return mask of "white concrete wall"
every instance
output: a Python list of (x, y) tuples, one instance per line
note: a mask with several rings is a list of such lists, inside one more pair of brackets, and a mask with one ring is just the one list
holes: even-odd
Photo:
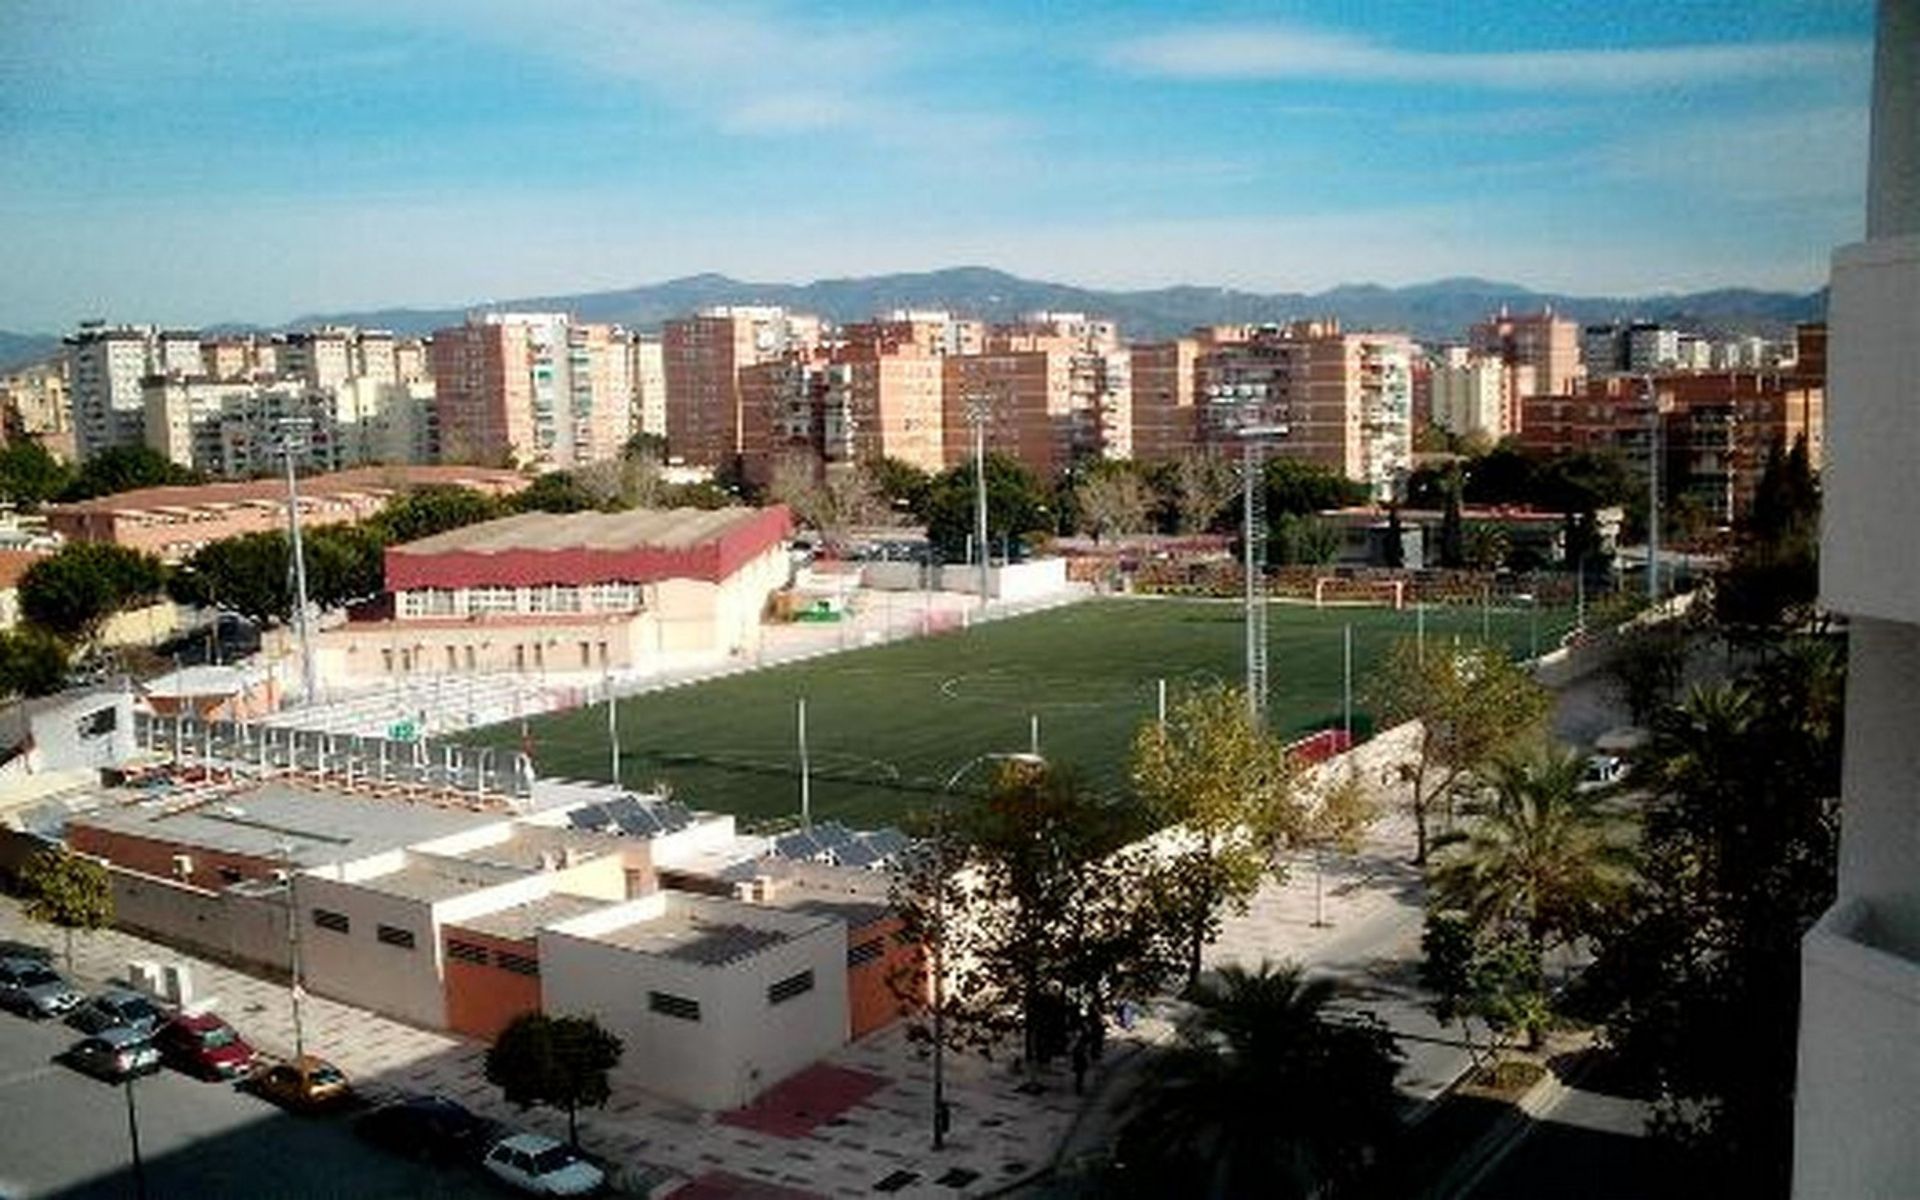
[[(539, 933), (543, 1009), (551, 1015), (590, 1014), (623, 1040), (626, 1049), (616, 1076), (622, 1085), (642, 1089), (707, 1110), (735, 1108), (845, 1043), (848, 1035), (844, 923), (830, 921), (814, 924), (783, 942), (726, 966), (704, 966), (597, 941), (588, 931), (609, 921), (600, 913)], [(651, 1011), (647, 997), (654, 990), (699, 1002), (700, 1020), (690, 1021)], [(768, 1004), (767, 988), (806, 969), (813, 971), (814, 989), (778, 1005)], [(752, 924), (768, 924), (769, 911), (739, 904)]]
[[(439, 963), (439, 932), (431, 905), (415, 900), (381, 894), (353, 884), (306, 873), (294, 876), (300, 927), (301, 954), (306, 985), (313, 992), (430, 1028), (445, 1027), (445, 1008)], [(381, 924), (409, 930), (415, 938), (411, 950), (379, 942), (376, 931)], [(316, 908), (346, 915), (351, 925), (345, 935), (316, 925), (312, 914)]]
[[(1061, 558), (1047, 558), (1006, 565), (989, 567), (988, 584), (990, 598), (1002, 600), (1023, 600), (1055, 594), (1067, 587), (1066, 560)], [(979, 573), (977, 565), (948, 564), (940, 569), (940, 590), (974, 594), (978, 592)]]

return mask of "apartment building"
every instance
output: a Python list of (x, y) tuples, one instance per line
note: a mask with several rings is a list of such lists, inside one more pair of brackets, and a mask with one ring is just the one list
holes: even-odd
[(772, 306), (711, 307), (694, 316), (666, 322), (661, 339), (666, 400), (666, 432), (671, 455), (689, 465), (722, 468), (737, 466), (747, 449), (748, 417), (741, 388), (740, 372), (756, 364), (776, 361), (791, 353), (809, 353), (821, 343), (820, 320)]
[(625, 335), (608, 325), (578, 323), (558, 313), (492, 313), (470, 318), (465, 325), (436, 331), (431, 340), (431, 372), (435, 386), (434, 411), (442, 457), (449, 461), (483, 463), (516, 462), (539, 470), (568, 468), (617, 456), (630, 434), (632, 407), (631, 365)]
[(1244, 427), (1284, 427), (1283, 454), (1322, 464), (1368, 486), (1378, 499), (1391, 499), (1412, 467), (1412, 343), (1404, 333), (1344, 333), (1336, 320), (1317, 320), (1263, 328), (1244, 341), (1217, 343), (1198, 358), (1201, 439), (1212, 446), (1231, 445)]
[(945, 310), (914, 310), (896, 309), (883, 316), (877, 316), (867, 321), (850, 323), (840, 331), (841, 341), (850, 346), (915, 346), (926, 356), (935, 357), (954, 354), (977, 354), (985, 349), (987, 330), (984, 322), (959, 318)]
[(1584, 374), (1581, 351), (1582, 330), (1577, 323), (1555, 314), (1550, 307), (1535, 314), (1510, 315), (1505, 309), (1469, 330), (1469, 348), (1479, 356), (1495, 359), (1512, 367), (1531, 368), (1535, 386), (1551, 394), (1565, 394)]
[(69, 364), (68, 394), (72, 407), (72, 426), (77, 456), (84, 461), (111, 447), (140, 445), (146, 437), (143, 380), (161, 365), (157, 332), (150, 326), (108, 326), (100, 322), (89, 322), (64, 340)]
[(1539, 391), (1535, 366), (1509, 362), (1499, 357), (1471, 352), (1463, 347), (1455, 347), (1427, 365), (1425, 384), (1428, 421), (1432, 426), (1457, 435), (1495, 442), (1518, 433), (1524, 420), (1520, 397)]
[(634, 396), (630, 433), (665, 437), (667, 432), (667, 404), (663, 346), (660, 337), (649, 335), (633, 335), (630, 341), (630, 371)]
[(33, 441), (40, 443), (58, 458), (72, 459), (74, 451), (67, 383), (67, 365), (63, 356), (24, 367), (0, 378), (0, 442)]
[(1192, 336), (1133, 346), (1129, 352), (1131, 457), (1144, 462), (1170, 461), (1197, 449), (1200, 444), (1199, 411), (1196, 405), (1198, 363), (1202, 342)]

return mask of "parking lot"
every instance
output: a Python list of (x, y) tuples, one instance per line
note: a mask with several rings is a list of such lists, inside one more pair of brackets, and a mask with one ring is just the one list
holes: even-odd
[[(504, 1193), (472, 1169), (436, 1171), (362, 1144), (350, 1131), (350, 1116), (295, 1117), (227, 1084), (201, 1082), (167, 1069), (133, 1082), (147, 1194), (152, 1200), (217, 1198), (430, 1197), (501, 1197)], [(0, 1200), (38, 1197), (123, 1199), (135, 1195), (125, 1090), (51, 1061), (81, 1035), (57, 1021), (38, 1021), (0, 1012)]]

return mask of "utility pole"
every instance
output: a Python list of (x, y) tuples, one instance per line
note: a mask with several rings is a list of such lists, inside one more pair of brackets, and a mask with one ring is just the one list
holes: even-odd
[(797, 734), (800, 780), (800, 803), (802, 824), (803, 828), (810, 828), (810, 768), (807, 733), (806, 702), (804, 696), (797, 699)]
[(305, 418), (283, 418), (280, 423), (288, 493), (288, 514), (292, 568), (294, 581), (296, 626), (302, 661), (303, 704), (313, 706), (318, 698), (311, 635), (306, 569), (299, 514), (297, 484), (294, 456), (296, 448), (304, 445), (304, 435), (312, 420)]
[(136, 1200), (146, 1200), (147, 1192), (134, 1091), (134, 1076), (130, 1073), (123, 1082), (128, 1121), (132, 1167)]
[(296, 877), (293, 867), (291, 842), (283, 840), (279, 845), (287, 895), (290, 982), (289, 991), (296, 1062), (304, 1056), (304, 1041), (301, 1003), (304, 991), (300, 936), (300, 915), (297, 904), (296, 889)]
[(1250, 421), (1236, 430), (1242, 445), (1243, 552), (1246, 692), (1249, 715), (1257, 725), (1264, 717), (1268, 687), (1268, 624), (1265, 599), (1264, 574), (1266, 532), (1264, 482), (1261, 473), (1263, 439), (1285, 436), (1288, 430), (1285, 425), (1265, 425)]
[(989, 561), (990, 553), (988, 525), (987, 490), (985, 475), (985, 428), (990, 409), (983, 397), (970, 397), (967, 403), (967, 416), (974, 433), (975, 513), (975, 548), (978, 559), (979, 604), (983, 611), (989, 597)]
[(616, 788), (622, 787), (621, 754), (617, 718), (617, 701), (610, 672), (606, 679), (607, 701), (607, 718), (610, 743), (611, 769), (611, 781)]
[(1659, 403), (1652, 376), (1643, 376), (1643, 388), (1648, 407), (1649, 519), (1647, 542), (1647, 585), (1649, 603), (1659, 603), (1658, 563), (1660, 536), (1660, 454)]

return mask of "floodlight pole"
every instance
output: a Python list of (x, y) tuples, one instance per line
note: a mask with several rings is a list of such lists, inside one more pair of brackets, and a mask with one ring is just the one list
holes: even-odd
[(131, 1152), (131, 1162), (136, 1200), (146, 1200), (147, 1191), (134, 1090), (134, 1074), (130, 1072), (123, 1081)]
[(807, 733), (807, 713), (806, 700), (804, 696), (797, 699), (797, 734), (800, 778), (800, 803), (802, 828), (810, 828), (810, 769)]
[(294, 451), (309, 421), (303, 418), (285, 418), (280, 422), (288, 493), (288, 516), (292, 565), (294, 578), (296, 627), (302, 659), (303, 704), (313, 706), (318, 699), (311, 633), (306, 568), (299, 513)]
[(968, 402), (968, 420), (973, 425), (974, 441), (975, 506), (975, 541), (978, 567), (979, 603), (983, 611), (988, 601), (990, 572), (989, 559), (987, 492), (984, 462), (985, 428), (988, 412), (987, 404), (977, 397)]
[(1649, 518), (1647, 545), (1647, 589), (1650, 604), (1657, 604), (1660, 597), (1658, 575), (1660, 526), (1659, 403), (1652, 375), (1643, 376), (1643, 387), (1648, 406)]
[(291, 842), (283, 840), (279, 846), (286, 889), (290, 972), (289, 993), (296, 1061), (304, 1056), (303, 1022), (302, 1018), (303, 972), (300, 937), (300, 914), (296, 900), (296, 877), (293, 867)]

